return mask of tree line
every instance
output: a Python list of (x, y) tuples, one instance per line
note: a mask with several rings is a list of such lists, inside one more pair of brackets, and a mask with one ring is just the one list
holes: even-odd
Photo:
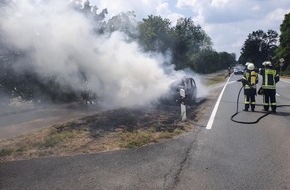
[(212, 47), (212, 43), (211, 39), (202, 28), (201, 26), (194, 23), (191, 18), (180, 18), (174, 26), (169, 19), (160, 16), (150, 15), (146, 18), (144, 18), (140, 21), (137, 20), (135, 13), (131, 11), (124, 13), (123, 12), (111, 18), (106, 21), (103, 13), (107, 13), (107, 9), (101, 10), (102, 18), (96, 13), (97, 7), (95, 6), (91, 6), (88, 0), (84, 4), (84, 8), (74, 7), (78, 10), (80, 10), (85, 14), (92, 18), (97, 18), (95, 21), (96, 31), (98, 34), (111, 33), (115, 31), (122, 31), (128, 36), (129, 40), (137, 41), (145, 52), (152, 52), (165, 54), (169, 52), (172, 55), (171, 64), (175, 65), (175, 69), (178, 70), (189, 68), (198, 73), (204, 74), (227, 68), (235, 64), (236, 55), (234, 53), (220, 52), (215, 51)]
[[(253, 62), (256, 67), (261, 67), (264, 61), (271, 61), (274, 65), (279, 71), (283, 71), (283, 74), (287, 74), (290, 75), (290, 69), (289, 65), (290, 59), (290, 13), (285, 15), (281, 25), (280, 26), (280, 35), (275, 31), (270, 29), (265, 32), (262, 30), (253, 31), (253, 32), (249, 34), (243, 45), (241, 49), (241, 55), (239, 58), (238, 62), (243, 65), (247, 62)], [(280, 69), (280, 61), (282, 57), (285, 60), (282, 67)], [(279, 42), (279, 45), (276, 44)]]

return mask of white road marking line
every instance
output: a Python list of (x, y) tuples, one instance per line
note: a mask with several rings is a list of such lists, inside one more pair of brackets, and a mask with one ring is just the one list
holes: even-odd
[(211, 129), (213, 124), (214, 119), (216, 115), (219, 104), (221, 100), (221, 98), (227, 85), (229, 82), (230, 77), (229, 77), (220, 94), (213, 110), (207, 125), (206, 128), (207, 129)]
[(282, 79), (281, 81), (288, 83), (290, 83), (290, 81), (284, 80)]
[(277, 92), (276, 95), (276, 96), (280, 96)]
[(231, 81), (226, 83), (228, 84), (226, 85), (232, 84), (237, 82), (239, 81)]

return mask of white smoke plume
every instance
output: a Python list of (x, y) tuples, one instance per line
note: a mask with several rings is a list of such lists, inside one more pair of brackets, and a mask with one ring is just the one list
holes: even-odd
[[(103, 100), (115, 106), (124, 106), (145, 105), (157, 99), (169, 90), (170, 83), (182, 74), (174, 72), (169, 75), (162, 69), (162, 64), (168, 59), (160, 55), (153, 56), (143, 53), (137, 43), (133, 42), (126, 42), (126, 36), (120, 32), (116, 32), (108, 36), (97, 36), (93, 31), (92, 25), (88, 19), (83, 15), (67, 6), (67, 1), (38, 1), (20, 0), (8, 7), (1, 13), (0, 23), (0, 27), (2, 34), (7, 44), (28, 53), (29, 61), (29, 66), (40, 76), (44, 79), (53, 76), (57, 79), (60, 84), (68, 85), (77, 90), (90, 90), (100, 96), (106, 98)], [(20, 72), (27, 67), (24, 62), (19, 62), (16, 69)], [(86, 82), (81, 75), (80, 71), (85, 72), (86, 76)]]

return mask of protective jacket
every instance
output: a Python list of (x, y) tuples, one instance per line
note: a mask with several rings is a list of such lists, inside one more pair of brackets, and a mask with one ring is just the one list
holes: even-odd
[(244, 73), (244, 75), (242, 81), (244, 88), (245, 102), (245, 111), (248, 111), (249, 107), (251, 106), (252, 111), (254, 111), (256, 102), (255, 101), (255, 96), (257, 91), (256, 90), (256, 85), (258, 82), (258, 74), (253, 70), (251, 70), (247, 69)]
[(262, 86), (264, 93), (263, 98), (264, 106), (264, 110), (267, 111), (271, 105), (272, 112), (276, 112), (276, 84), (279, 80), (279, 75), (275, 69), (274, 70), (272, 66), (265, 66), (265, 68), (261, 68), (260, 71), (260, 73), (263, 77)]
[(260, 73), (263, 77), (262, 86), (263, 89), (276, 89), (276, 84), (279, 80), (279, 75), (276, 70), (271, 67), (265, 67), (267, 68), (262, 68), (260, 69)]

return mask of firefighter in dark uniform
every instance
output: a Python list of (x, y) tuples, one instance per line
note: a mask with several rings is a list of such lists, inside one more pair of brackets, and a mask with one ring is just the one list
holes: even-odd
[(248, 110), (251, 105), (251, 111), (255, 112), (255, 106), (256, 102), (255, 101), (255, 97), (257, 93), (256, 89), (256, 85), (258, 82), (258, 75), (255, 71), (255, 67), (253, 63), (248, 63), (247, 65), (247, 69), (245, 70), (244, 75), (242, 81), (244, 87), (245, 103), (244, 101), (245, 105), (244, 111), (248, 111)]
[(279, 75), (275, 69), (273, 67), (271, 62), (269, 61), (267, 61), (263, 63), (264, 67), (259, 69), (259, 74), (261, 74), (263, 78), (262, 85), (263, 93), (264, 93), (263, 97), (264, 109), (266, 111), (268, 111), (270, 106), (271, 106), (272, 112), (276, 113), (276, 84), (279, 80)]

